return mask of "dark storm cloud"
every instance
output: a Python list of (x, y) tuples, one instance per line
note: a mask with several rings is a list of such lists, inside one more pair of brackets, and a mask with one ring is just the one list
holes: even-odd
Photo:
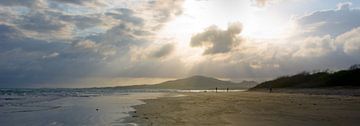
[(241, 42), (241, 38), (238, 36), (242, 30), (242, 25), (238, 22), (229, 24), (227, 31), (219, 29), (217, 26), (211, 26), (207, 28), (204, 32), (196, 34), (197, 35), (192, 36), (191, 41), (191, 43), (190, 43), (192, 47), (202, 47), (206, 48), (203, 54), (205, 55), (209, 54), (226, 53), (232, 50), (235, 46)]

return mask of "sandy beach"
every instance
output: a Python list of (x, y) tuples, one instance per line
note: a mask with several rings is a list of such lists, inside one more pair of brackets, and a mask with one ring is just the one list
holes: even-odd
[(182, 125), (232, 125), (237, 126), (241, 125), (246, 126), (328, 126), (356, 126), (360, 124), (360, 97), (346, 96), (322, 95), (291, 94), (281, 93), (249, 92), (212, 93), (184, 93), (185, 97), (164, 97), (159, 99), (145, 100), (146, 104), (135, 106), (136, 111), (132, 113), (132, 117), (127, 120), (130, 122), (135, 122), (140, 125), (152, 125), (156, 126), (163, 125)]

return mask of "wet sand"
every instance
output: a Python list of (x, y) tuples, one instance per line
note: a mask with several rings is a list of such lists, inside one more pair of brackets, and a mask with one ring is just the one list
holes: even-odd
[(42, 96), (34, 95), (36, 96), (0, 96), (0, 126), (123, 126), (132, 125), (132, 123), (124, 123), (123, 119), (129, 116), (129, 112), (134, 111), (133, 105), (145, 104), (140, 99), (154, 99), (166, 95), (163, 93), (122, 93), (120, 94), (114, 94), (84, 97), (64, 96), (65, 97)]
[(237, 126), (241, 125), (246, 126), (316, 126), (338, 126), (342, 125), (351, 126), (358, 126), (360, 123), (360, 97), (346, 96), (313, 95), (297, 94), (273, 93), (255, 92), (233, 92), (229, 93), (184, 93), (186, 97), (164, 97), (159, 99), (145, 100), (146, 104), (135, 106), (136, 111), (132, 113), (132, 117), (126, 121), (138, 123), (140, 125), (152, 125), (156, 126), (163, 125), (182, 125), (232, 125)]

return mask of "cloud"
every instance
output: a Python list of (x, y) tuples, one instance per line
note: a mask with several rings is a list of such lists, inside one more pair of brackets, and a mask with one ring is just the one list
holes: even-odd
[(298, 57), (318, 57), (323, 56), (329, 53), (330, 52), (335, 50), (334, 40), (332, 39), (330, 35), (325, 35), (327, 36), (319, 37), (308, 37), (301, 41), (300, 49), (297, 50), (293, 55), (293, 56)]
[[(69, 41), (75, 37), (81, 36), (83, 37), (92, 32), (99, 32), (103, 33), (110, 29), (125, 27), (127, 27), (122, 31), (131, 30), (131, 35), (138, 36), (145, 36), (154, 31), (158, 30), (168, 21), (181, 13), (182, 0), (170, 1), (165, 0), (147, 1), (139, 2), (135, 4), (125, 1), (116, 2), (93, 0), (89, 1), (69, 0), (36, 0), (31, 2), (37, 5), (41, 5), (41, 7), (33, 6), (25, 6), (28, 8), (19, 8), (15, 6), (23, 6), (22, 1), (5, 1), (1, 3), (6, 9), (2, 10), (9, 10), (14, 14), (0, 13), (0, 14), (6, 17), (0, 18), (0, 21), (10, 25), (14, 25), (25, 34), (29, 37), (40, 38), (48, 40), (50, 39), (57, 40), (61, 39), (65, 41)], [(107, 6), (116, 3), (121, 7), (113, 7)], [(90, 7), (95, 6), (100, 8), (94, 9)], [(120, 5), (125, 5), (129, 4), (128, 8)], [(145, 23), (143, 20), (149, 20)], [(75, 7), (71, 5), (77, 5)]]
[(158, 58), (165, 57), (172, 53), (174, 50), (174, 45), (172, 44), (166, 44), (164, 45), (158, 49), (154, 51), (150, 54), (152, 58), (153, 57)]
[(55, 58), (55, 57), (59, 56), (59, 53), (55, 52), (53, 53), (52, 53), (48, 55), (43, 56), (43, 59)]
[[(299, 31), (294, 37), (284, 39), (264, 40), (249, 39), (244, 37), (241, 45), (231, 49), (225, 48), (230, 51), (221, 55), (209, 55), (192, 66), (188, 73), (193, 74), (200, 74), (219, 77), (230, 78), (234, 78), (253, 79), (261, 81), (284, 75), (295, 74), (304, 70), (308, 71), (329, 69), (334, 70), (345, 69), (352, 65), (360, 62), (359, 39), (360, 34), (359, 21), (354, 17), (358, 17), (359, 11), (358, 9), (351, 8), (350, 3), (340, 3), (337, 9), (317, 11), (308, 15), (303, 16), (297, 19)], [(212, 39), (203, 39), (204, 42), (195, 47), (202, 47), (206, 49), (211, 49), (212, 45)], [(198, 34), (206, 36), (205, 32)]]
[(242, 29), (242, 24), (238, 22), (234, 22), (236, 23), (230, 23), (227, 30), (222, 30), (220, 29), (216, 26), (211, 26), (206, 29), (203, 32), (195, 34), (191, 39), (190, 45), (193, 47), (203, 47), (205, 48), (204, 55), (215, 54), (222, 53), (226, 53), (230, 51), (237, 45), (241, 42), (241, 38), (237, 35), (241, 33)]
[[(29, 38), (23, 36), (20, 38), (14, 38), (11, 36), (17, 32), (4, 35), (3, 36), (0, 41), (0, 81), (1, 87), (30, 87), (39, 84), (51, 83), (54, 84), (61, 82), (70, 82), (75, 80), (80, 77), (83, 77), (100, 67), (97, 66), (104, 63), (100, 60), (95, 60), (100, 57), (94, 53), (84, 52), (80, 50), (77, 50), (71, 46), (65, 43), (54, 43), (56, 42), (49, 43), (45, 41)], [(10, 31), (15, 31), (13, 30), (7, 30)]]
[(352, 55), (356, 55), (360, 56), (360, 27), (356, 28), (354, 28), (354, 29), (336, 37), (336, 40), (335, 40), (339, 47), (347, 54)]
[(35, 7), (33, 6), (38, 5), (43, 2), (40, 1), (42, 0), (1, 0), (0, 3), (0, 5), (5, 6), (27, 6), (31, 7), (31, 6)]
[(75, 46), (75, 47), (86, 48), (86, 49), (93, 48), (97, 47), (98, 46), (94, 41), (88, 40), (82, 40), (78, 42), (75, 44), (74, 42)]
[(81, 0), (47, 0), (51, 2), (54, 1), (58, 3), (61, 3), (70, 5), (81, 6), (79, 7), (83, 6), (87, 7), (94, 8), (102, 7), (106, 5), (106, 2), (105, 2), (101, 0), (85, 0), (87, 1)]
[(67, 23), (70, 25), (72, 25), (78, 29), (81, 30), (83, 30), (95, 27), (100, 26), (105, 22), (104, 20), (105, 16), (104, 18), (101, 14), (93, 14), (75, 15), (68, 15), (60, 13), (53, 13), (52, 16), (56, 17), (56, 19)]
[(134, 11), (130, 9), (122, 8), (118, 8), (116, 9), (115, 9), (111, 12), (107, 12), (106, 15), (109, 16), (113, 17), (115, 19), (119, 19), (125, 22), (131, 23), (135, 25), (143, 25), (144, 21), (145, 20), (136, 16), (134, 16)]
[(168, 44), (158, 45), (153, 45), (142, 47), (144, 46), (132, 46), (130, 50), (131, 56), (131, 60), (138, 62), (136, 61), (151, 60), (156, 60), (160, 59), (164, 60), (165, 59), (175, 51), (175, 45), (172, 43), (166, 43)]
[(65, 3), (73, 4), (82, 5), (86, 3), (90, 3), (98, 1), (99, 0), (90, 0), (86, 1), (80, 0), (53, 0), (55, 1)]
[[(360, 62), (359, 43), (360, 30), (358, 16), (360, 10), (352, 8), (350, 3), (340, 3), (336, 9), (318, 11), (295, 19), (298, 23), (299, 31), (296, 37), (283, 40), (255, 40), (244, 37), (240, 34), (243, 29), (239, 22), (231, 23), (225, 30), (215, 26), (208, 27), (202, 32), (193, 35), (190, 41), (191, 48), (184, 49), (171, 41), (160, 39), (157, 33), (167, 23), (183, 13), (182, 7), (183, 1), (158, 0), (154, 1), (104, 1), (54, 0), (14, 1), (0, 1), (0, 87), (28, 87), (48, 85), (56, 86), (85, 86), (87, 85), (71, 85), (85, 78), (112, 78), (125, 77), (129, 78), (138, 77), (144, 78), (149, 77), (181, 77), (198, 74), (235, 79), (258, 79), (263, 80), (286, 74), (293, 74), (304, 70), (323, 69), (341, 69)], [(264, 7), (272, 1), (260, 1)], [(190, 57), (196, 61), (187, 60)]]
[(350, 2), (343, 2), (345, 3), (340, 3), (336, 6), (339, 7), (336, 9), (341, 10), (350, 10), (350, 6), (353, 4)]
[(154, 20), (158, 22), (165, 22), (169, 20), (178, 15), (182, 14), (182, 5), (184, 1), (185, 0), (171, 0), (173, 1), (165, 0), (156, 0), (154, 1), (149, 1), (149, 5), (148, 7), (152, 9), (152, 10), (156, 12), (153, 16), (154, 16)]
[(261, 8), (271, 5), (279, 3), (290, 2), (297, 1), (299, 0), (251, 0), (252, 5), (257, 7)]
[(252, 1), (255, 5), (259, 7), (263, 7), (266, 6), (269, 1), (270, 0), (252, 0)]
[(64, 27), (64, 24), (61, 22), (50, 16), (46, 15), (42, 13), (37, 13), (28, 15), (22, 17), (23, 19), (16, 23), (18, 27), (26, 30), (33, 31), (41, 33), (52, 32), (56, 31), (61, 30), (62, 27)]
[(310, 36), (308, 35), (317, 36), (323, 36), (328, 34), (332, 36), (336, 36), (348, 31), (352, 29), (360, 26), (360, 18), (356, 18), (360, 16), (360, 9), (353, 9), (349, 7), (351, 7), (351, 3), (347, 2), (345, 3), (339, 3), (337, 9), (329, 10), (316, 11), (308, 15), (301, 17), (296, 20), (297, 21), (299, 25), (299, 29), (303, 29), (302, 32), (304, 32), (298, 35), (303, 36)]
[(11, 1), (6, 0), (0, 2), (0, 87), (28, 87), (45, 85), (62, 86), (64, 83), (70, 86), (83, 78), (114, 77), (114, 78), (124, 76), (130, 77), (163, 76), (174, 76), (177, 70), (169, 72), (159, 72), (155, 74), (158, 68), (148, 69), (156, 64), (170, 70), (181, 63), (175, 59), (166, 58), (174, 51), (174, 45), (170, 44), (163, 44), (150, 52), (147, 52), (149, 58), (134, 62), (131, 61), (131, 47), (136, 46), (145, 48), (152, 44), (156, 37), (156, 32), (161, 29), (163, 25), (175, 17), (181, 14), (183, 0), (170, 1), (166, 0), (146, 1), (133, 2), (131, 1), (103, 1), (93, 0), (89, 1), (69, 0), (41, 0)]
[(39, 12), (35, 11), (36, 12), (29, 12), (25, 14), (18, 12), (20, 13), (15, 13), (11, 15), (5, 15), (6, 20), (2, 23), (16, 28), (16, 29), (20, 31), (26, 36), (32, 38), (42, 39), (45, 40), (45, 39), (51, 41), (49, 40), (67, 39), (71, 39), (73, 31), (74, 30), (71, 24), (67, 22), (60, 20), (59, 18), (49, 14), (43, 12)]
[(14, 39), (22, 36), (22, 33), (16, 29), (12, 26), (6, 25), (0, 25), (0, 39), (5, 39), (4, 42), (7, 39)]
[[(358, 35), (359, 30), (353, 25), (333, 35), (333, 30), (337, 31), (338, 26), (336, 22), (340, 22), (340, 24), (347, 24), (341, 19), (331, 18), (340, 10), (334, 9), (335, 10), (317, 11), (311, 14), (322, 13), (328, 11), (329, 15), (325, 16), (320, 16), (323, 20), (312, 17), (312, 21), (308, 20), (308, 22), (303, 24), (299, 21), (299, 28), (303, 28), (310, 31), (305, 34), (300, 32), (298, 37), (276, 40), (255, 40), (240, 36), (241, 31), (241, 27), (234, 27), (230, 26), (226, 29), (221, 29), (215, 26), (212, 26), (199, 33), (193, 35), (189, 45), (194, 48), (204, 48), (203, 55), (194, 62), (189, 63), (191, 67), (185, 66), (183, 61), (176, 65), (185, 70), (186, 75), (197, 75), (195, 74), (235, 79), (253, 79), (261, 81), (267, 80), (279, 76), (294, 74), (306, 70), (308, 71), (329, 69), (334, 70), (343, 69), (360, 62), (360, 56), (358, 52)], [(183, 59), (183, 58), (172, 55), (166, 58), (163, 62), (152, 60), (135, 60), (135, 62), (148, 62), (141, 65), (137, 64), (138, 68), (147, 69), (152, 72), (151, 68), (146, 68), (151, 62), (155, 64), (172, 63), (170, 59), (174, 58)], [(324, 25), (329, 25), (329, 29), (324, 31), (320, 35), (319, 29)], [(348, 18), (345, 20), (351, 20), (348, 16), (338, 14), (342, 18)], [(356, 9), (350, 8), (347, 11), (356, 12)], [(223, 41), (226, 40), (235, 40), (230, 38), (237, 38), (237, 41)], [(334, 24), (335, 27), (330, 26), (329, 24)], [(173, 74), (178, 76), (183, 74)], [(232, 34), (227, 31), (233, 31)], [(192, 57), (194, 54), (190, 54)], [(305, 17), (310, 15), (305, 15)], [(230, 28), (235, 28), (230, 30)]]

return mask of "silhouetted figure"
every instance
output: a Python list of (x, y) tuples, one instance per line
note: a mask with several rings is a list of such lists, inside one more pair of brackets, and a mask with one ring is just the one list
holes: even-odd
[(96, 108), (97, 113), (99, 110), (99, 108)]
[(216, 88), (216, 94), (217, 92), (217, 86)]
[(272, 93), (272, 87), (270, 83), (269, 88), (269, 93)]
[(227, 93), (229, 90), (229, 88), (227, 88)]

